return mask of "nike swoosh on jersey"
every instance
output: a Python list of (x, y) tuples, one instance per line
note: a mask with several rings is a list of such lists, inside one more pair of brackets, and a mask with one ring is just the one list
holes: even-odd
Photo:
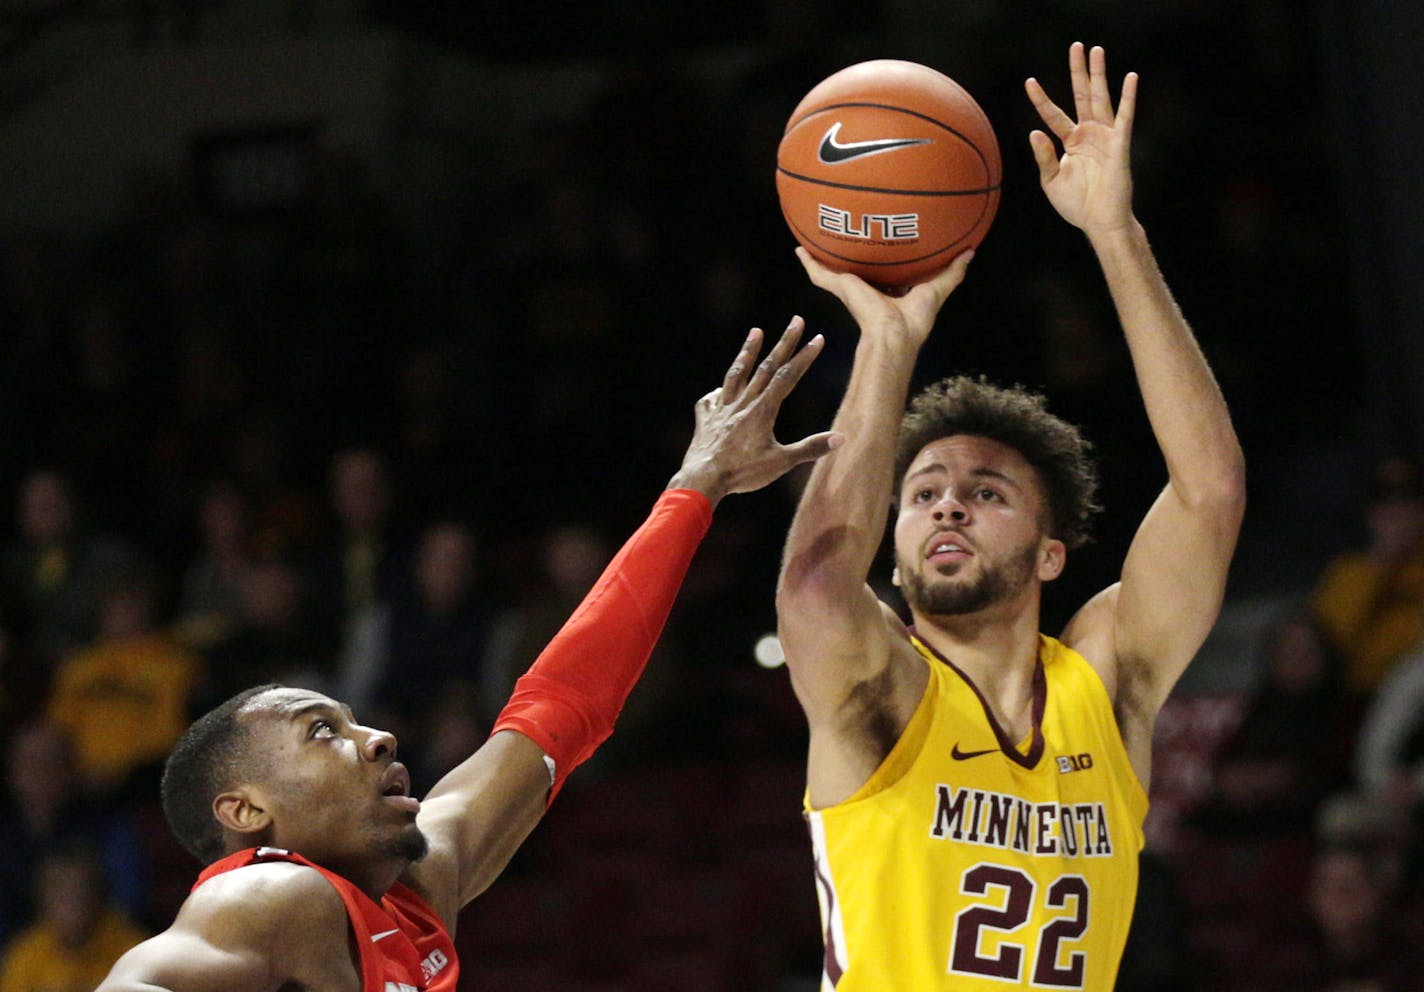
[(821, 140), (818, 151), (819, 160), (826, 164), (838, 164), (858, 158), (890, 151), (905, 147), (932, 143), (932, 139), (924, 138), (903, 138), (875, 139), (863, 141), (842, 143), (836, 140), (843, 123), (838, 121), (831, 126)]
[(982, 750), (966, 751), (961, 751), (957, 743), (952, 747), (951, 757), (955, 760), (965, 760), (985, 755), (999, 752), (999, 748), (994, 748)]
[(371, 941), (374, 943), (379, 941), (388, 936), (398, 933), (400, 929), (396, 928), (371, 935)]

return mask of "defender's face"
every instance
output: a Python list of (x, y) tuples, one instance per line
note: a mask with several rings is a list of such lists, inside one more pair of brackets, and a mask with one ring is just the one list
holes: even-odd
[(296, 851), (337, 871), (346, 866), (353, 875), (372, 863), (391, 860), (415, 861), (425, 853), (425, 839), (415, 824), (420, 802), (410, 795), (410, 779), (405, 767), (396, 760), (397, 742), (391, 734), (358, 724), (348, 707), (319, 693), (283, 687), (256, 697), (243, 711), (258, 747), (258, 761), (263, 770), (258, 790), (272, 821), (269, 844)]
[(1047, 536), (1043, 522), (1048, 518), (1046, 498), (1036, 472), (1015, 449), (995, 441), (970, 435), (954, 435), (928, 443), (910, 464), (901, 486), (894, 536), (896, 564), (895, 579), (916, 614), (946, 616), (973, 613), (997, 604), (1018, 601), (1029, 590), (1057, 576), (1063, 565), (1064, 544)]

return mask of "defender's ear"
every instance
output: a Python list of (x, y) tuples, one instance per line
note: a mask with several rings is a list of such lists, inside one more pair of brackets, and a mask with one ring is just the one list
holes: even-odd
[(893, 585), (897, 588), (901, 586), (900, 571), (898, 565), (895, 565), (892, 570), (891, 580)]
[(271, 817), (261, 796), (253, 788), (245, 786), (220, 793), (213, 801), (214, 815), (225, 830), (247, 836), (258, 835), (271, 827)]
[(1045, 538), (1041, 543), (1037, 573), (1040, 580), (1046, 582), (1054, 580), (1061, 574), (1066, 562), (1066, 545), (1061, 540)]

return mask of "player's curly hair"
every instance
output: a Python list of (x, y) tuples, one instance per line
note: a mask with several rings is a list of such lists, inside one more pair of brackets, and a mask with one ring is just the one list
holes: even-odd
[(205, 865), (226, 855), (222, 830), (213, 812), (212, 804), (217, 795), (236, 784), (239, 777), (250, 770), (249, 757), (250, 730), (240, 715), (244, 707), (253, 697), (280, 686), (271, 684), (253, 687), (234, 695), (196, 720), (175, 744), (166, 761), (161, 786), (163, 809), (171, 829), (185, 849)]
[(1077, 427), (1048, 412), (1045, 397), (1023, 386), (1002, 387), (989, 381), (986, 377), (961, 375), (939, 381), (921, 391), (912, 400), (900, 427), (895, 473), (897, 492), (912, 461), (924, 446), (940, 438), (956, 435), (971, 435), (987, 438), (1014, 448), (1036, 470), (1045, 489), (1049, 509), (1048, 532), (1070, 548), (1080, 547), (1091, 539), (1091, 521), (1102, 509), (1096, 500), (1098, 485), (1097, 468), (1090, 454), (1092, 446)]

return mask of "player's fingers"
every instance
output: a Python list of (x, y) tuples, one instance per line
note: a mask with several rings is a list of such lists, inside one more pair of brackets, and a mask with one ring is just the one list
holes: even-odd
[(1052, 141), (1044, 132), (1036, 130), (1030, 133), (1029, 138), (1032, 151), (1039, 170), (1041, 182), (1046, 184), (1052, 181), (1056, 176), (1060, 166), (1056, 148)]
[(1107, 76), (1105, 51), (1102, 46), (1094, 46), (1091, 50), (1089, 58), (1089, 79), (1090, 105), (1093, 120), (1107, 124), (1112, 122), (1114, 117)]
[(975, 253), (973, 249), (965, 249), (953, 259), (951, 263), (926, 282), (916, 285), (910, 289), (910, 295), (918, 295), (928, 297), (929, 304), (937, 311), (939, 307), (958, 287), (964, 280), (969, 264), (973, 259)]
[(740, 393), (746, 382), (749, 371), (755, 364), (762, 344), (763, 336), (762, 329), (753, 327), (750, 331), (742, 347), (725, 374), (720, 395), (729, 402), (733, 401)]
[(1124, 140), (1130, 141), (1134, 122), (1139, 78), (1137, 72), (1129, 72), (1124, 79), (1120, 100), (1115, 120), (1115, 126), (1122, 134)]
[(1067, 136), (1074, 126), (1074, 121), (1050, 99), (1041, 85), (1035, 78), (1031, 77), (1025, 81), (1025, 88), (1031, 102), (1048, 128), (1061, 139)]
[(812, 283), (818, 287), (838, 295), (834, 287), (835, 274), (828, 269), (817, 260), (803, 247), (798, 246), (795, 250), (795, 254), (805, 270)]
[(1080, 122), (1091, 119), (1091, 95), (1085, 48), (1081, 42), (1075, 42), (1070, 46), (1069, 59), (1071, 84), (1074, 97), (1076, 119)]
[(853, 291), (855, 283), (864, 283), (859, 277), (852, 274), (835, 272), (818, 261), (802, 246), (795, 249), (797, 256), (807, 273), (813, 284), (844, 301), (848, 293)]

